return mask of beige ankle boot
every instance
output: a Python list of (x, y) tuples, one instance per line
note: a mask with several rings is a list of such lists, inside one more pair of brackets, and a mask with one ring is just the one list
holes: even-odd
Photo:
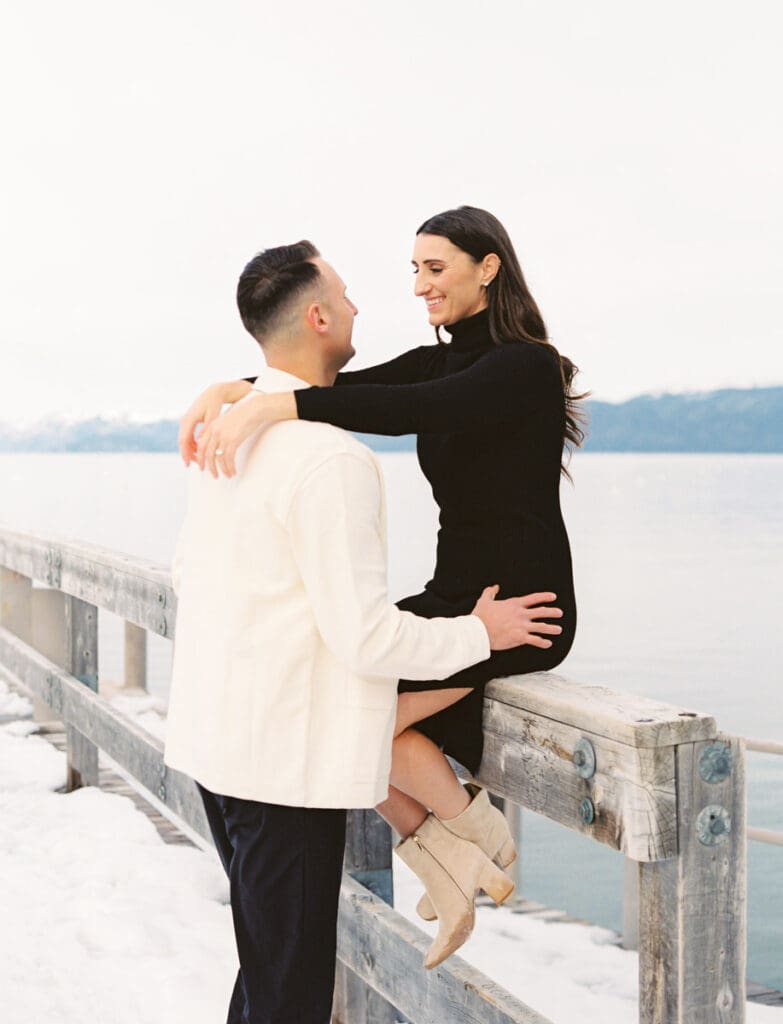
[(397, 845), (396, 852), (424, 884), (439, 919), (439, 932), (425, 958), (424, 965), (427, 970), (442, 962), (465, 942), (473, 929), (475, 913), (474, 902), (476, 892), (482, 888), (499, 904), (510, 896), (514, 888), (513, 882), (475, 845), (451, 833), (436, 816), (430, 814), (414, 834)]
[[(508, 867), (517, 858), (517, 851), (506, 818), (500, 810), (492, 805), (486, 790), (473, 784), (468, 784), (464, 787), (473, 798), (468, 807), (455, 818), (447, 819), (439, 819), (450, 832), (477, 845), (491, 860), (495, 860), (502, 868)], [(417, 906), (417, 913), (425, 920), (434, 920), (437, 915), (431, 901), (426, 893), (421, 898)]]

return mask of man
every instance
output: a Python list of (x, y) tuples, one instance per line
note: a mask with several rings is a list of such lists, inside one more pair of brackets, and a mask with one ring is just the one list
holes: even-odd
[[(387, 600), (382, 483), (374, 455), (350, 435), (327, 424), (291, 421), (261, 428), (237, 452), (237, 475), (229, 479), (194, 473), (173, 573), (179, 604), (165, 762), (197, 780), (218, 852), (230, 879), (232, 909), (240, 966), (228, 1014), (228, 1024), (329, 1024), (335, 967), (336, 924), (347, 809), (373, 807), (387, 796), (398, 678), (444, 678), (489, 656), (490, 650), (522, 643), (527, 633), (526, 610), (516, 601), (494, 602), (487, 590), (470, 616), (427, 620), (399, 610)], [(262, 346), (267, 364), (253, 387), (266, 392), (329, 384), (354, 353), (350, 340), (356, 311), (339, 276), (308, 241), (263, 251), (248, 264), (239, 281), (238, 302), (244, 324)]]

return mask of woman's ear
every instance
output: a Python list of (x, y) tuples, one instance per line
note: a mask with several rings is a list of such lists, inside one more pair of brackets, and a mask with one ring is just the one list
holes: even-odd
[(488, 286), (497, 274), (501, 264), (498, 256), (494, 253), (488, 253), (482, 261), (482, 286)]

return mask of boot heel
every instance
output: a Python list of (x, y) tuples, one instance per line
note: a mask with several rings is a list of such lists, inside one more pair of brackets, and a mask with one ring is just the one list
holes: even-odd
[(501, 868), (505, 868), (511, 865), (517, 858), (517, 851), (513, 839), (509, 836), (501, 847), (495, 859), (499, 864)]
[(492, 862), (488, 860), (486, 864), (482, 869), (479, 879), (479, 883), (482, 889), (499, 905), (506, 901), (514, 892), (515, 884), (505, 873)]

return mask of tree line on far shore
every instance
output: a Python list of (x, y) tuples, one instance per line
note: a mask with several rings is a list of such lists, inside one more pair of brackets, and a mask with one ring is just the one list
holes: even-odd
[[(586, 452), (688, 452), (783, 453), (783, 386), (745, 389), (726, 389), (704, 393), (644, 395), (619, 403), (587, 401), (585, 405), (589, 420)], [(143, 423), (99, 418), (76, 422), (49, 420), (23, 430), (0, 424), (0, 452), (173, 452), (177, 450), (177, 420), (165, 420)], [(384, 437), (360, 434), (359, 438), (377, 451), (413, 451), (416, 437)]]

